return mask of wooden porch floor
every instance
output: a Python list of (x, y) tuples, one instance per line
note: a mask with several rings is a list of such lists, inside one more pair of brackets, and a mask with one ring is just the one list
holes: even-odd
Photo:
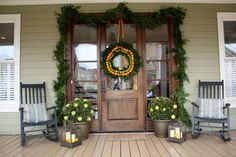
[[(171, 143), (164, 139), (155, 137), (153, 133), (146, 134), (142, 134), (138, 133), (135, 137), (140, 136), (145, 137), (145, 139), (133, 140), (135, 139), (121, 140), (110, 140), (109, 135), (107, 134), (91, 134), (88, 140), (83, 141), (82, 145), (76, 147), (72, 149), (64, 147), (61, 147), (59, 142), (55, 143), (50, 141), (43, 137), (35, 137), (28, 140), (25, 147), (20, 147), (20, 140), (19, 135), (11, 136), (0, 135), (0, 157), (14, 157), (12, 156), (20, 157), (72, 157), (70, 156), (79, 157), (157, 157), (161, 156), (166, 157), (193, 157), (197, 157), (201, 156), (210, 157), (220, 157), (224, 156), (227, 157), (236, 156), (236, 131), (232, 131), (232, 141), (228, 142), (223, 142), (218, 136), (212, 135), (201, 135), (198, 140), (194, 140), (189, 137), (186, 141), (181, 144)], [(123, 134), (122, 135), (128, 136), (131, 134)]]

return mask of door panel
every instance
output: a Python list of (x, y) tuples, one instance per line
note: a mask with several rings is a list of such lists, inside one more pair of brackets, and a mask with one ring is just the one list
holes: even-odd
[(137, 105), (137, 99), (109, 99), (107, 100), (108, 114), (108, 120), (127, 120), (125, 119), (136, 120), (138, 118)]

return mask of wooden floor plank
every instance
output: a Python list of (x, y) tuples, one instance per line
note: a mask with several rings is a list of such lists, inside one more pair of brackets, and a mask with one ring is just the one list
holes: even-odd
[(89, 143), (89, 144), (83, 154), (83, 157), (91, 157), (93, 153), (94, 150), (99, 138), (100, 137), (96, 135), (92, 135), (92, 137), (90, 138), (92, 138), (90, 142)]
[(4, 149), (8, 147), (9, 143), (10, 143), (15, 140), (19, 138), (19, 136), (9, 136), (9, 138), (7, 138), (1, 143), (0, 144), (0, 152), (4, 151)]
[(141, 157), (138, 147), (137, 142), (135, 141), (129, 141), (129, 144), (131, 157)]
[(129, 142), (127, 141), (121, 141), (121, 157), (130, 157), (131, 154), (130, 153)]
[[(147, 134), (149, 135), (142, 134), (142, 136), (146, 136), (147, 141), (142, 139), (135, 141), (127, 138), (129, 134), (125, 134), (127, 141), (113, 140), (107, 140), (108, 135), (91, 135), (88, 140), (83, 141), (82, 145), (76, 147), (72, 149), (65, 147), (61, 147), (60, 142), (52, 142), (43, 137), (39, 137), (28, 139), (24, 148), (20, 144), (20, 136), (4, 136), (0, 135), (0, 139), (4, 142), (0, 143), (4, 147), (0, 147), (0, 157), (32, 157), (30, 156), (39, 157), (54, 157), (68, 157), (72, 156), (79, 157), (83, 157), (87, 156), (91, 157), (157, 157), (161, 156), (168, 157), (172, 156), (174, 157), (179, 156), (184, 157), (188, 156), (196, 157), (200, 156), (207, 157), (231, 157), (236, 156), (236, 141), (234, 140), (236, 136), (236, 131), (232, 131), (232, 136), (233, 140), (227, 143), (217, 136), (213, 135), (202, 134), (198, 139), (193, 139), (189, 138), (184, 142), (180, 144), (168, 142), (166, 139), (156, 137), (152, 134)], [(124, 137), (124, 134), (120, 135)]]
[(120, 150), (121, 152), (121, 145), (120, 141), (113, 141), (113, 142), (112, 146), (113, 144), (112, 148), (111, 157), (120, 157), (121, 155)]
[(165, 148), (163, 144), (162, 146), (162, 144), (155, 135), (151, 134), (153, 135), (149, 135), (152, 140), (152, 142), (153, 142), (155, 146), (158, 151), (159, 153), (160, 151), (160, 155), (164, 157), (170, 157), (170, 155), (166, 148)]
[(106, 140), (105, 143), (102, 154), (102, 157), (111, 157), (112, 147), (112, 143), (113, 145), (112, 141)]
[(138, 147), (140, 152), (140, 156), (143, 157), (150, 157), (150, 154), (144, 141), (137, 141)]
[(44, 153), (43, 157), (52, 157), (55, 153), (56, 155), (57, 150), (58, 152), (60, 148), (61, 150), (61, 146), (60, 143), (54, 143), (52, 147), (51, 146), (50, 150)]
[[(192, 141), (197, 144), (200, 148), (205, 150), (209, 156), (218, 157), (222, 156), (220, 155), (216, 152), (210, 147), (206, 144), (199, 139), (201, 138), (199, 138), (195, 140)], [(203, 136), (202, 134), (200, 137)]]
[(18, 148), (21, 147), (20, 144), (20, 139), (18, 135), (18, 138), (7, 145), (7, 147), (3, 150), (5, 151), (0, 152), (1, 155), (4, 156), (5, 156), (13, 151)]
[(197, 151), (195, 150), (197, 149), (195, 149), (191, 146), (192, 145), (186, 142), (189, 140), (182, 142), (181, 145), (184, 150), (185, 150), (190, 154), (192, 155), (190, 156), (197, 157), (202, 156), (202, 154)]
[(93, 152), (92, 157), (101, 157), (104, 146), (107, 136), (105, 135), (100, 135), (100, 136), (97, 143)]
[(81, 145), (77, 147), (74, 148), (76, 149), (73, 155), (71, 156), (76, 157), (82, 157), (83, 154), (91, 140), (95, 137), (90, 135), (89, 134), (89, 138), (83, 141), (82, 140), (82, 145)]
[(171, 147), (171, 144), (164, 138), (158, 138), (162, 144), (164, 146), (171, 156), (176, 157), (182, 157), (180, 155), (172, 145)]
[(56, 146), (54, 145), (59, 145), (59, 142), (55, 142), (49, 141), (47, 139), (47, 144), (44, 144), (41, 149), (42, 150), (37, 151), (39, 152), (35, 154), (34, 157), (40, 157), (44, 156), (45, 157), (46, 153), (47, 152), (52, 151), (52, 149)]
[(183, 148), (181, 145), (182, 144), (177, 143), (169, 142), (174, 149), (175, 147), (175, 150), (179, 153), (181, 157), (193, 157), (192, 153), (189, 153), (185, 150)]
[(160, 154), (153, 143), (151, 139), (147, 134), (146, 136), (148, 140), (145, 140), (145, 144), (146, 144), (148, 150), (151, 157), (160, 157), (161, 155)]
[(229, 156), (229, 157), (233, 155), (234, 154), (236, 154), (236, 150), (235, 149), (236, 147), (233, 146), (232, 150), (230, 146), (228, 146), (226, 145), (230, 142), (225, 142), (221, 139), (218, 137), (211, 135), (209, 136), (205, 136), (205, 138), (204, 138), (208, 143), (211, 147), (211, 148), (216, 150), (216, 151), (220, 153), (218, 154), (223, 154), (223, 156)]
[(25, 147), (23, 147), (20, 145), (20, 141), (17, 145), (16, 143), (16, 148), (7, 154), (6, 157), (11, 157), (16, 156), (16, 155), (21, 153), (25, 148), (26, 147), (29, 145), (31, 145), (39, 140), (37, 139), (33, 139), (31, 140), (30, 140), (27, 142)]
[(25, 147), (23, 147), (22, 151), (18, 152), (16, 155), (16, 157), (24, 157), (29, 153), (38, 147), (38, 145), (39, 145), (46, 139), (42, 138), (36, 138), (32, 139), (29, 141), (34, 140), (35, 140), (35, 142), (31, 144), (28, 142), (26, 143)]

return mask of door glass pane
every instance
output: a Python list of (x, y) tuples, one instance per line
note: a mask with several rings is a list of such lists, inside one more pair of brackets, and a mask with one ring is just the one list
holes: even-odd
[(82, 62), (84, 63), (78, 63), (76, 64), (75, 73), (76, 80), (97, 80), (97, 62), (92, 63), (90, 62), (86, 63)]
[[(107, 77), (107, 90), (137, 90), (137, 79), (138, 78), (134, 77), (128, 80), (125, 80), (125, 81), (119, 78), (115, 79), (114, 79)], [(136, 48), (136, 30), (135, 25), (129, 24), (124, 24), (124, 35), (125, 35), (124, 39), (125, 41), (130, 43), (133, 44), (134, 48)], [(107, 47), (112, 43), (117, 42), (118, 32), (118, 25), (116, 24), (112, 25), (107, 26), (106, 32), (107, 46)], [(126, 58), (121, 56), (119, 56), (114, 59), (114, 66), (119, 67), (126, 67), (129, 65), (127, 65), (128, 63)]]
[(0, 23), (0, 61), (7, 60), (13, 60), (14, 58), (14, 24), (12, 23)]
[(168, 81), (148, 81), (147, 84), (147, 98), (150, 98), (156, 96), (169, 96), (169, 88)]
[(77, 61), (96, 61), (97, 59), (97, 45), (93, 44), (85, 43), (87, 44), (80, 44), (75, 47), (76, 62)]
[(168, 62), (168, 43), (169, 45), (168, 36), (168, 27), (166, 23), (165, 25), (163, 25), (159, 28), (151, 29), (147, 29), (146, 32), (146, 70), (147, 88), (146, 95), (147, 93), (147, 98), (150, 98), (156, 96), (169, 96), (169, 89), (168, 82), (169, 84)]
[[(80, 97), (88, 99), (92, 101), (93, 107), (93, 108), (97, 109), (98, 101), (97, 103), (98, 88), (97, 90), (98, 82), (97, 84), (98, 74), (98, 67), (97, 42), (97, 32), (96, 28), (93, 28), (83, 24), (78, 24), (80, 25), (74, 25), (73, 36), (74, 60), (73, 58), (74, 68), (74, 77), (73, 75), (74, 81), (74, 97)], [(96, 115), (93, 116), (96, 120), (98, 117), (98, 111), (96, 111)]]
[[(135, 25), (131, 24), (124, 24), (124, 41), (134, 44), (135, 47), (136, 43), (135, 45), (136, 42), (136, 30)], [(112, 25), (107, 26), (106, 33), (107, 45), (111, 44), (112, 43), (117, 42), (118, 34), (118, 25), (116, 24)]]
[(146, 76), (147, 74), (147, 79), (166, 79), (167, 77), (167, 62), (153, 61), (147, 61), (146, 64), (147, 73)]
[(97, 99), (97, 83), (95, 82), (76, 82), (75, 85), (75, 95), (76, 97), (80, 97), (88, 99)]
[(167, 53), (168, 49), (166, 48), (168, 48), (167, 43), (153, 42), (150, 42), (146, 43), (146, 59), (149, 60), (166, 60), (167, 58)]

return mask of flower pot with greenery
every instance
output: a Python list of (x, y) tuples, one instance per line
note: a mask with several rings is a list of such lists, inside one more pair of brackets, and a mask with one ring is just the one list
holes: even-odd
[(153, 122), (153, 128), (155, 132), (155, 135), (159, 137), (163, 137), (166, 138), (168, 134), (168, 124), (171, 120), (175, 120), (177, 115), (177, 104), (171, 99), (167, 97), (156, 97), (152, 98), (148, 106), (148, 113), (150, 117)]
[(79, 125), (79, 126), (81, 130), (81, 139), (84, 140), (88, 138), (88, 135), (90, 131), (90, 122), (91, 122), (94, 111), (93, 111), (91, 102), (89, 100), (81, 98), (76, 98), (64, 106), (64, 111), (63, 109), (64, 114), (64, 118), (65, 122), (73, 125)]

